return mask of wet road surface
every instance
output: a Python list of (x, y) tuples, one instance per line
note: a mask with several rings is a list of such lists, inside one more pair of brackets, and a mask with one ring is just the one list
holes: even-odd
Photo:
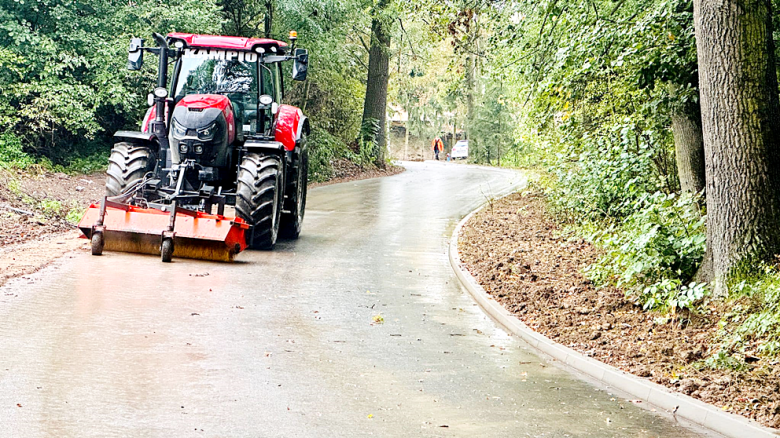
[(487, 199), (524, 183), (519, 173), (443, 163), (407, 163), (408, 171), (396, 176), (312, 189), (300, 240), (280, 243), (274, 252), (246, 252), (233, 264), (181, 260), (162, 265), (158, 257), (110, 253), (98, 258), (79, 252), (27, 279), (16, 279), (0, 289), (0, 437), (70, 436), (75, 437), (182, 437), (186, 436), (297, 437), (427, 436), (536, 437), (676, 437), (699, 436), (667, 417), (642, 409), (539, 358), (523, 343), (506, 335), (485, 316), (458, 284), (447, 261), (447, 243), (457, 220)]

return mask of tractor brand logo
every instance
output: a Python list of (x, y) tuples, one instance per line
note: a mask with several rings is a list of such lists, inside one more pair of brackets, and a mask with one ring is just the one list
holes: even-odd
[(253, 52), (246, 52), (230, 50), (210, 49), (188, 49), (190, 48), (184, 50), (183, 57), (190, 58), (202, 58), (224, 60), (237, 60), (241, 62), (256, 62), (258, 58), (258, 54)]

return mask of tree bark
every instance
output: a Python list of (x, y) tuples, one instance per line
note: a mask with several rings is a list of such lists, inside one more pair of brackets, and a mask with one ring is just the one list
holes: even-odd
[(264, 20), (264, 34), (265, 38), (272, 38), (272, 29), (273, 21), (274, 7), (273, 0), (265, 0), (265, 6), (266, 10)]
[(695, 194), (701, 192), (705, 186), (705, 167), (703, 137), (700, 121), (696, 117), (681, 111), (673, 115), (671, 126), (674, 138), (677, 168), (681, 191)]
[(466, 112), (465, 135), (466, 139), (471, 139), (471, 126), (474, 119), (474, 103), (475, 81), (475, 65), (474, 56), (470, 53), (466, 55), (465, 62), (466, 100)]
[(371, 125), (373, 120), (378, 124), (375, 136), (376, 147), (375, 154), (376, 164), (383, 167), (385, 159), (385, 151), (387, 147), (386, 124), (387, 90), (388, 90), (389, 68), (390, 30), (388, 24), (383, 22), (381, 15), (388, 6), (389, 0), (379, 0), (374, 10), (374, 17), (372, 21), (372, 35), (369, 53), (368, 75), (362, 120), (362, 124), (364, 128)]
[(771, 18), (771, 0), (694, 0), (694, 15), (699, 71), (703, 135), (706, 169), (706, 201), (708, 214), (707, 245), (712, 254), (712, 278), (716, 278), (716, 291), (723, 291), (724, 281), (736, 268), (750, 268), (752, 263), (770, 258), (778, 248), (778, 225), (780, 218), (777, 183), (769, 169), (777, 169), (778, 100)]

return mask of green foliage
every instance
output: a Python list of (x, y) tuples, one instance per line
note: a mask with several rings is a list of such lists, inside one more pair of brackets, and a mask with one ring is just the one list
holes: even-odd
[(9, 130), (0, 135), (0, 168), (14, 168), (25, 169), (34, 163), (34, 160), (27, 154), (23, 151), (21, 140)]
[(68, 223), (75, 225), (77, 225), (80, 221), (85, 212), (85, 209), (80, 207), (74, 207), (69, 210), (65, 218)]
[(682, 284), (679, 279), (672, 279), (664, 278), (657, 282), (644, 287), (640, 292), (634, 294), (637, 304), (642, 306), (643, 310), (655, 310), (664, 313), (670, 312), (674, 313), (679, 310), (698, 311), (697, 305), (701, 303), (703, 299), (709, 295), (709, 291), (705, 284), (692, 282), (688, 285)]
[(692, 278), (704, 253), (705, 247), (705, 234), (704, 219), (699, 212), (697, 206), (697, 198), (687, 195), (679, 196), (672, 194), (655, 193), (651, 195), (644, 195), (630, 207), (635, 211), (619, 225), (610, 227), (595, 236), (595, 241), (609, 250), (591, 272), (599, 272), (596, 278), (615, 277), (618, 285), (630, 287), (647, 282), (676, 277), (687, 279)]
[(608, 250), (588, 271), (589, 277), (598, 284), (614, 284), (623, 288), (646, 310), (673, 311), (677, 309), (693, 309), (693, 305), (709, 294), (702, 284), (692, 283), (686, 285), (694, 276), (705, 251), (705, 219), (698, 210), (698, 198), (687, 195), (679, 196), (672, 194), (655, 193), (651, 195), (643, 195), (628, 207), (634, 212), (621, 222), (595, 234), (594, 241)]
[(88, 0), (76, 2), (65, 0), (3, 2), (0, 7), (0, 132), (11, 132), (19, 138), (26, 152), (49, 157), (55, 164), (64, 164), (73, 154), (92, 152), (96, 142), (105, 149), (114, 131), (125, 127), (136, 129), (146, 108), (145, 95), (152, 86), (155, 66), (148, 64), (141, 75), (125, 70), (128, 43), (131, 36), (140, 36), (149, 39), (152, 32), (187, 31), (210, 32), (217, 31), (220, 21), (214, 1), (186, 0), (171, 0), (164, 2), (145, 0), (126, 2)]
[(329, 134), (327, 131), (314, 127), (308, 139), (309, 147), (309, 180), (315, 182), (321, 182), (327, 180), (332, 175), (332, 167), (331, 162), (342, 152), (346, 149), (346, 145), (339, 141), (339, 139)]
[(65, 173), (75, 173), (88, 174), (105, 171), (107, 167), (109, 152), (105, 151), (100, 151), (87, 156), (77, 156), (70, 158), (66, 164), (62, 169)]
[(708, 367), (715, 369), (720, 369), (736, 371), (742, 371), (747, 369), (745, 362), (734, 355), (724, 350), (718, 350), (717, 352), (705, 360), (704, 364)]
[[(734, 279), (729, 286), (729, 299), (733, 304), (721, 320), (718, 336), (720, 356), (763, 356), (773, 358), (780, 356), (780, 272), (776, 266), (763, 266), (760, 275), (741, 279)], [(716, 367), (719, 361), (714, 355), (708, 365)]]

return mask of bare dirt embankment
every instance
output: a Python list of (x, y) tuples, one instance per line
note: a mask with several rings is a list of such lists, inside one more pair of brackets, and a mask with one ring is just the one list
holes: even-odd
[[(82, 238), (75, 225), (67, 220), (76, 221), (80, 215), (90, 204), (99, 202), (105, 191), (104, 185), (105, 177), (103, 173), (73, 176), (62, 173), (41, 171), (0, 170), (0, 286), (11, 278), (33, 273), (65, 254), (73, 250), (89, 251), (88, 241)], [(399, 166), (389, 166), (385, 169), (363, 168), (345, 160), (339, 160), (333, 163), (334, 173), (333, 178), (325, 182), (310, 184), (311, 187), (392, 175), (402, 172), (403, 168)]]
[(646, 312), (627, 299), (622, 291), (613, 287), (596, 288), (582, 272), (599, 257), (599, 250), (583, 240), (562, 237), (561, 228), (547, 213), (546, 202), (540, 194), (511, 194), (485, 207), (464, 226), (459, 242), (461, 258), (470, 272), (488, 293), (531, 328), (560, 343), (601, 361), (735, 413), (757, 420), (768, 427), (780, 427), (780, 367), (777, 363), (756, 363), (749, 371), (714, 370), (703, 366), (703, 360), (711, 354), (721, 310), (714, 307), (708, 315), (683, 315), (668, 321), (659, 314)]
[(402, 166), (390, 165), (384, 168), (378, 168), (374, 167), (366, 168), (360, 166), (348, 160), (340, 159), (332, 162), (333, 173), (327, 181), (315, 183), (310, 183), (309, 188), (314, 187), (367, 179), (379, 177), (390, 176), (403, 172), (405, 170)]
[(69, 251), (80, 249), (86, 250), (86, 240), (78, 238), (80, 235), (75, 226), (66, 220), (71, 210), (82, 211), (91, 203), (98, 201), (104, 192), (104, 176), (100, 174), (74, 176), (43, 171), (0, 170), (0, 285), (10, 278), (32, 273)]

